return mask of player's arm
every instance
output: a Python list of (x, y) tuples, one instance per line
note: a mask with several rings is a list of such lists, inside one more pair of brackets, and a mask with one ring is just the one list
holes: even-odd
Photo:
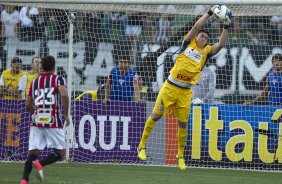
[(109, 100), (110, 91), (111, 85), (111, 79), (108, 78), (106, 81), (105, 90), (105, 94), (104, 103), (107, 103)]
[(18, 87), (15, 91), (16, 95), (19, 96), (23, 93), (22, 92), (26, 90), (27, 82), (27, 77), (28, 76), (24, 75), (20, 78), (18, 85)]
[(219, 6), (217, 5), (214, 6), (206, 13), (202, 15), (203, 16), (199, 18), (191, 29), (188, 33), (186, 39), (186, 41), (191, 40), (197, 36), (199, 30), (202, 29), (207, 19), (212, 15), (213, 15), (213, 11)]
[(250, 101), (248, 101), (244, 102), (244, 105), (252, 105), (260, 101), (268, 96), (269, 92), (268, 80), (262, 92), (257, 96), (256, 97), (256, 98)]
[(62, 99), (62, 103), (64, 110), (64, 115), (67, 116), (68, 116), (69, 110), (69, 100), (67, 88), (63, 85), (62, 85), (58, 87), (58, 89)]
[(68, 118), (69, 110), (69, 102), (68, 91), (66, 87), (64, 86), (66, 85), (60, 85), (58, 88), (58, 90), (61, 96), (63, 108), (64, 110), (64, 117), (67, 123), (66, 126), (68, 126), (69, 122), (69, 116)]
[(34, 105), (32, 102), (33, 102), (33, 97), (32, 99), (33, 93), (33, 83), (32, 83), (28, 92), (27, 96), (26, 97), (25, 104), (27, 108), (27, 109), (30, 113), (31, 114), (33, 115), (35, 110)]
[(69, 118), (68, 114), (69, 116), (69, 100), (68, 91), (66, 87), (66, 83), (64, 78), (60, 76), (59, 78), (58, 76), (57, 82), (58, 90), (62, 100), (62, 103), (64, 111), (64, 118), (66, 122), (66, 124), (64, 125), (68, 126), (70, 122)]
[(33, 104), (32, 101), (33, 101), (31, 96), (27, 96), (26, 99), (25, 104), (27, 108), (27, 110), (31, 113), (29, 114), (34, 114), (35, 109)]
[(109, 100), (110, 92), (110, 90), (112, 82), (112, 70), (106, 81), (105, 88), (105, 96), (103, 102), (105, 104), (107, 104)]
[(135, 101), (138, 102), (140, 102), (141, 98), (140, 97), (140, 89), (139, 78), (137, 74), (134, 76), (133, 82), (134, 92)]
[(5, 84), (4, 78), (2, 73), (0, 80), (0, 96), (4, 95), (8, 95), (12, 94), (12, 91), (10, 87), (6, 87)]
[(228, 28), (226, 27), (224, 27), (221, 34), (219, 41), (215, 44), (213, 45), (211, 51), (211, 55), (214, 55), (218, 53), (223, 47), (227, 39), (228, 33)]
[(203, 28), (203, 24), (204, 25), (206, 21), (210, 16), (208, 13), (206, 13), (201, 17), (199, 18), (197, 22), (196, 22), (192, 28), (188, 33), (186, 38), (186, 42), (187, 41), (191, 40), (196, 37), (199, 30)]
[(231, 18), (232, 14), (230, 10), (229, 11), (228, 16), (226, 16), (226, 19), (224, 21), (224, 26), (218, 42), (212, 46), (211, 53), (211, 55), (214, 55), (218, 53), (223, 47), (227, 39), (228, 35), (228, 30), (230, 27), (231, 22)]
[(0, 78), (0, 97), (2, 97), (4, 93), (4, 88), (5, 90), (4, 86), (3, 73)]
[(68, 91), (66, 87), (67, 86), (61, 85), (58, 87), (59, 92), (61, 96), (63, 105), (64, 111), (65, 116), (68, 116), (69, 112), (69, 100)]

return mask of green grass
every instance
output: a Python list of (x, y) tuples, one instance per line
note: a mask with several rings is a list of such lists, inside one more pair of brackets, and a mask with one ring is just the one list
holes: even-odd
[[(282, 179), (282, 173), (261, 172), (241, 171), (237, 170), (201, 169), (197, 169), (187, 168), (184, 172), (175, 167), (154, 167), (122, 165), (114, 165), (82, 164), (52, 164), (54, 165), (46, 166), (44, 171), (45, 179), (43, 183), (48, 184), (260, 184), (281, 183)], [(24, 164), (8, 163), (0, 163), (0, 184), (19, 184)], [(30, 177), (30, 183), (33, 184), (40, 183), (35, 178), (34, 170)]]

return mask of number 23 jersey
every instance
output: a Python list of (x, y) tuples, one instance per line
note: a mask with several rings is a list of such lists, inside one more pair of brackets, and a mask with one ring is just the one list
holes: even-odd
[(30, 89), (27, 96), (31, 96), (35, 107), (35, 112), (33, 116), (33, 121), (31, 125), (33, 126), (51, 128), (61, 128), (63, 124), (62, 123), (62, 119), (60, 110), (61, 102), (61, 97), (59, 92), (58, 87), (62, 85), (66, 86), (66, 82), (64, 78), (61, 76), (55, 75), (51, 73), (43, 73), (37, 78), (33, 81), (30, 87)]
[(173, 67), (170, 72), (170, 74), (174, 79), (184, 83), (192, 84), (193, 85), (197, 84), (201, 74), (201, 71), (207, 59), (208, 60), (211, 56), (211, 51), (212, 47), (211, 45), (207, 45), (203, 48), (199, 48), (196, 43), (195, 39), (189, 40), (185, 40), (187, 36), (185, 36), (178, 56), (177, 56), (175, 65)]

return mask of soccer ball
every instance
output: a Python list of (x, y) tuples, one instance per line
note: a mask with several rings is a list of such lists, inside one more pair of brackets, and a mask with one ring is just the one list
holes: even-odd
[(214, 11), (214, 16), (217, 20), (221, 21), (225, 21), (227, 19), (231, 17), (229, 17), (230, 15), (230, 10), (224, 5), (219, 5), (219, 7), (217, 7)]

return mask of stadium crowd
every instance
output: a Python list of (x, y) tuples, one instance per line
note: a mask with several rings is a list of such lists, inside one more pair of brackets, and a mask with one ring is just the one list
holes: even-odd
[[(140, 36), (146, 34), (145, 39), (151, 42), (162, 43), (166, 43), (173, 34), (175, 26), (179, 18), (176, 13), (177, 11), (176, 7), (172, 5), (161, 5), (157, 8), (156, 13), (128, 12), (77, 11), (76, 10), (77, 20), (76, 24), (77, 34), (85, 31), (87, 36), (77, 35), (78, 39), (85, 39), (93, 42), (98, 41), (108, 41), (107, 39), (111, 38), (112, 28), (117, 26), (120, 28), (119, 32), (122, 36), (126, 36), (129, 40), (139, 39)], [(0, 5), (1, 17), (0, 25), (1, 33), (1, 37), (5, 38), (12, 37), (17, 37), (25, 41), (37, 39), (49, 39), (62, 40), (63, 42), (67, 42), (68, 24), (68, 10), (56, 9), (50, 9), (34, 7), (4, 5)], [(234, 23), (235, 32), (232, 37), (235, 41), (238, 37), (238, 31), (242, 30), (247, 38), (249, 38), (251, 43), (259, 43), (259, 41), (268, 43), (269, 41), (281, 39), (282, 23), (282, 17), (276, 16), (268, 17), (270, 16), (258, 17), (259, 16), (243, 17), (233, 17)], [(209, 7), (201, 5), (196, 5), (194, 14), (202, 15)], [(220, 25), (210, 22), (206, 25), (217, 31)], [(263, 34), (262, 31), (265, 31), (270, 34)], [(268, 35), (267, 39), (263, 35)], [(51, 30), (50, 26), (54, 26)]]

